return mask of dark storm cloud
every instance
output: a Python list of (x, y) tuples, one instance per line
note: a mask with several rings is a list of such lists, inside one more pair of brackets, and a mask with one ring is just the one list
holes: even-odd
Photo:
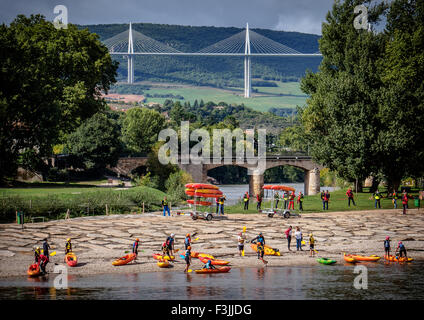
[(200, 26), (225, 26), (244, 27), (248, 21), (250, 27), (321, 34), (321, 24), (325, 19), (325, 15), (331, 8), (334, 0), (199, 0), (67, 0), (46, 0), (42, 1), (26, 0), (1, 0), (0, 5), (0, 22), (9, 23), (19, 14), (41, 13), (50, 21), (55, 17), (53, 10), (56, 5), (64, 5), (68, 8), (69, 22), (77, 24), (95, 24), (114, 23), (143, 22)]

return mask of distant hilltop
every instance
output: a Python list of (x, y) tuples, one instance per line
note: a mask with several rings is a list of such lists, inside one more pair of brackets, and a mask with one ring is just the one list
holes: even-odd
[[(173, 57), (143, 56), (135, 58), (135, 81), (175, 82), (196, 85), (209, 85), (219, 87), (241, 87), (243, 83), (243, 59), (235, 57)], [(195, 52), (215, 43), (232, 36), (244, 30), (243, 28), (228, 27), (188, 26), (145, 23), (132, 23), (132, 28), (137, 31), (164, 44), (183, 52)], [(317, 71), (321, 58), (257, 57), (252, 62), (252, 76), (258, 80), (297, 81), (304, 75), (307, 69)], [(296, 32), (277, 31), (266, 29), (258, 29), (251, 25), (250, 29), (270, 39), (303, 53), (314, 53), (319, 50), (318, 41), (321, 36)], [(129, 29), (127, 24), (101, 24), (99, 25), (83, 25), (79, 26), (99, 35), (101, 42)], [(127, 61), (121, 57), (113, 56), (121, 63), (118, 72), (118, 80), (124, 80), (126, 76)]]

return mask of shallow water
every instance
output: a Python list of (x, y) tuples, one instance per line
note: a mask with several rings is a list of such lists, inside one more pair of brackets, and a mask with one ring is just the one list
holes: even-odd
[(194, 273), (186, 274), (179, 272), (166, 272), (115, 274), (106, 274), (91, 276), (68, 276), (68, 289), (55, 289), (53, 284), (56, 274), (50, 274), (44, 279), (31, 279), (24, 277), (4, 279), (0, 279), (0, 299), (63, 299), (146, 300), (198, 300), (202, 299), (217, 300), (248, 300), (333, 299), (381, 299), (385, 300), (396, 299), (424, 299), (424, 276), (422, 272), (424, 263), (402, 264), (366, 263), (360, 264), (367, 267), (368, 281), (368, 289), (354, 289), (354, 279), (360, 274), (354, 273), (354, 266), (343, 264), (327, 266), (323, 265), (300, 267), (233, 268), (229, 273), (208, 275), (199, 275)]

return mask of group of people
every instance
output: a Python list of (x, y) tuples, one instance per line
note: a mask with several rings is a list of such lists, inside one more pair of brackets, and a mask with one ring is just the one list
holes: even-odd
[[(400, 197), (398, 193), (396, 190), (392, 190), (394, 191), (390, 194), (392, 198), (393, 207), (396, 209), (398, 206), (397, 207), (397, 202), (400, 198), (402, 202), (403, 212), (403, 214), (406, 214), (406, 210), (408, 209), (408, 203), (409, 197), (405, 189)], [(381, 205), (380, 200), (384, 197), (380, 194), (378, 188), (373, 195), (373, 196), (375, 200), (375, 208), (381, 208)]]
[[(302, 231), (301, 233), (300, 227), (296, 227), (296, 229), (294, 233), (294, 236), (296, 240), (296, 250), (299, 251), (303, 251), (302, 246), (303, 242), (304, 244), (303, 236)], [(316, 251), (314, 247), (316, 241), (312, 233), (310, 233), (309, 236), (309, 243), (310, 247), (309, 248), (310, 252), (310, 256), (314, 256)], [(290, 247), (291, 243), (292, 236), (293, 230), (292, 226), (288, 226), (290, 227), (283, 233), (285, 233), (288, 244), (288, 251), (292, 251)]]
[(50, 246), (48, 243), (47, 238), (44, 238), (43, 240), (42, 249), (43, 247), (42, 251), (38, 245), (35, 249), (34, 252), (35, 265), (37, 263), (40, 267), (42, 275), (47, 273), (46, 268), (46, 267), (49, 262), (49, 252)]
[[(395, 251), (395, 256), (398, 256), (399, 253), (399, 257), (403, 257), (407, 258), (407, 252), (405, 246), (402, 242), (403, 241), (399, 241), (398, 244), (398, 245)], [(388, 235), (384, 241), (384, 244), (385, 256), (388, 257), (390, 256), (391, 246), (390, 241), (391, 241), (389, 236)]]
[[(294, 202), (296, 198), (296, 201), (299, 206), (299, 210), (303, 211), (303, 202), (304, 196), (302, 192), (299, 192), (297, 198), (294, 192), (294, 191), (290, 193), (288, 192), (284, 192), (283, 194), (283, 198), (284, 202), (283, 209), (294, 210)], [(250, 197), (248, 192), (246, 192), (243, 196), (244, 210), (248, 210), (249, 206)], [(256, 196), (257, 205), (256, 209), (261, 211), (261, 207), (263, 199), (262, 194), (258, 193)], [(278, 208), (278, 204), (280, 199), (280, 196), (278, 192), (275, 192), (274, 195), (275, 204), (275, 208)]]

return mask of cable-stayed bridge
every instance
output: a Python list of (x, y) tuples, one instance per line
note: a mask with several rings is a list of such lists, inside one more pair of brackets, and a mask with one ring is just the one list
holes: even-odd
[(250, 30), (248, 24), (246, 24), (246, 29), (230, 37), (211, 45), (196, 52), (182, 52), (142, 34), (132, 29), (132, 26), (130, 22), (129, 29), (104, 41), (111, 55), (121, 55), (127, 58), (128, 62), (128, 83), (134, 83), (134, 57), (138, 55), (154, 55), (158, 56), (162, 55), (173, 56), (237, 56), (244, 57), (244, 97), (249, 98), (251, 95), (251, 57), (321, 57), (321, 52), (311, 53), (302, 53), (280, 43), (261, 35), (254, 31)]

